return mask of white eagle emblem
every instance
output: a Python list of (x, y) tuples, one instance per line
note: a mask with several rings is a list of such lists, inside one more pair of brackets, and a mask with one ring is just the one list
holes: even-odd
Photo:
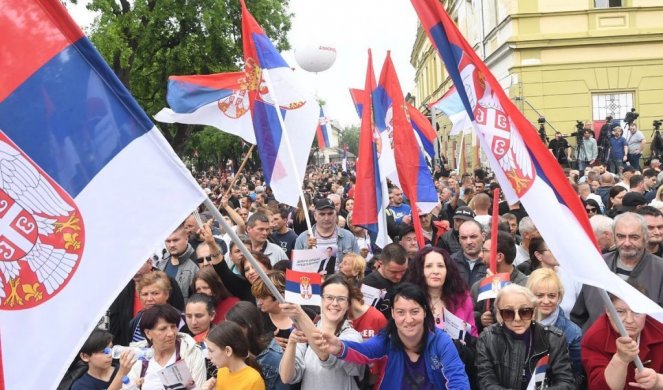
[(70, 278), (79, 261), (82, 250), (83, 227), (79, 213), (72, 199), (23, 153), (5, 134), (0, 131), (0, 309), (23, 309), (37, 305), (54, 295)]

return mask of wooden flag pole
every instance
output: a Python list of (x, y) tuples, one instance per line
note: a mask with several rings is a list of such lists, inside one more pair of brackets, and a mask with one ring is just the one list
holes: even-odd
[(246, 164), (252, 153), (255, 147), (255, 144), (252, 144), (246, 155), (243, 160), (237, 172), (236, 172), (230, 185), (224, 194), (224, 196), (226, 196), (231, 192), (234, 185), (241, 172)]

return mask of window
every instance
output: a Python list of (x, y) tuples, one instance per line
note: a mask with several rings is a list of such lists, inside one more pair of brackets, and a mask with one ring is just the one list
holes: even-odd
[(605, 118), (609, 115), (615, 118), (624, 118), (627, 112), (629, 112), (634, 105), (633, 100), (634, 95), (633, 92), (620, 92), (622, 93), (604, 94), (593, 94), (592, 99), (592, 107), (593, 111), (592, 118), (595, 121), (605, 120)]
[(624, 5), (622, 4), (624, 0), (594, 0), (595, 6), (595, 8), (604, 8), (621, 7)]

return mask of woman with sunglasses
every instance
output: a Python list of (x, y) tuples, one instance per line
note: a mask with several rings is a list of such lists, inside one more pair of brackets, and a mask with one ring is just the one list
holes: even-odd
[(545, 327), (532, 320), (536, 312), (537, 299), (531, 291), (519, 285), (511, 284), (501, 289), (496, 298), (495, 305), (498, 323), (492, 325), (484, 330), (479, 337), (476, 360), (479, 384), (482, 389), (495, 388), (524, 389), (528, 386), (540, 359), (547, 357), (548, 361), (544, 384), (548, 388), (574, 390), (576, 387), (565, 338), (561, 331), (553, 327)]
[(214, 269), (210, 267), (204, 267), (195, 274), (191, 287), (194, 293), (204, 294), (213, 298), (215, 303), (215, 314), (212, 321), (213, 324), (217, 324), (225, 320), (225, 314), (240, 300), (236, 297), (232, 296), (226, 288)]
[[(589, 389), (623, 389), (628, 388), (663, 389), (663, 342), (663, 325), (647, 315), (633, 312), (627, 303), (615, 296), (609, 294), (619, 317), (625, 328), (628, 335), (621, 338), (615, 324), (607, 313), (598, 318), (585, 334), (581, 344), (582, 363), (587, 373)], [(632, 362), (638, 355), (645, 368), (637, 372)], [(634, 286), (642, 292), (642, 288)]]
[(580, 357), (580, 342), (582, 338), (582, 334), (581, 330), (577, 325), (567, 318), (564, 311), (560, 306), (560, 304), (565, 293), (564, 288), (560, 279), (554, 270), (547, 268), (542, 268), (536, 270), (529, 276), (527, 286), (537, 299), (537, 321), (544, 326), (554, 326), (563, 332), (568, 345), (572, 367), (578, 383), (584, 382), (584, 373)]
[(595, 215), (601, 214), (601, 212), (600, 207), (597, 201), (593, 199), (586, 199), (584, 202), (585, 209), (589, 218), (590, 218)]
[(313, 336), (316, 330), (331, 334), (340, 339), (360, 343), (362, 339), (361, 335), (353, 329), (347, 319), (351, 300), (357, 298), (353, 294), (354, 290), (345, 277), (338, 275), (332, 275), (325, 280), (321, 287), (322, 294), (321, 315), (320, 321), (315, 326), (308, 316), (299, 305), (287, 303), (280, 305), (281, 310), (294, 320), (303, 331), (293, 330), (290, 335), (279, 369), (281, 379), (283, 383), (288, 384), (301, 383), (301, 390), (324, 389), (355, 390), (359, 389), (358, 378), (363, 378), (364, 366), (341, 360), (335, 356), (331, 355), (312, 343), (307, 344), (307, 340), (313, 340)]
[(361, 364), (372, 362), (381, 362), (385, 366), (380, 369), (375, 389), (461, 389), (471, 389), (464, 366), (450, 337), (440, 329), (436, 328), (426, 294), (417, 286), (411, 283), (403, 282), (394, 289), (393, 298), (392, 317), (384, 331), (363, 343), (342, 340), (330, 333), (324, 331), (311, 335), (312, 344), (335, 357), (350, 362)]

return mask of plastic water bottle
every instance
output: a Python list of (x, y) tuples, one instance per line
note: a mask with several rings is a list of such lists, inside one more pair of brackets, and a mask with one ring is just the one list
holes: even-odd
[(122, 389), (125, 390), (138, 390), (139, 388), (132, 382), (128, 376), (124, 376), (122, 379)]
[(111, 355), (113, 359), (119, 359), (122, 352), (127, 349), (132, 350), (134, 353), (136, 358), (140, 360), (150, 360), (154, 355), (154, 351), (150, 348), (134, 347), (129, 347), (117, 345), (113, 346), (111, 351)]

